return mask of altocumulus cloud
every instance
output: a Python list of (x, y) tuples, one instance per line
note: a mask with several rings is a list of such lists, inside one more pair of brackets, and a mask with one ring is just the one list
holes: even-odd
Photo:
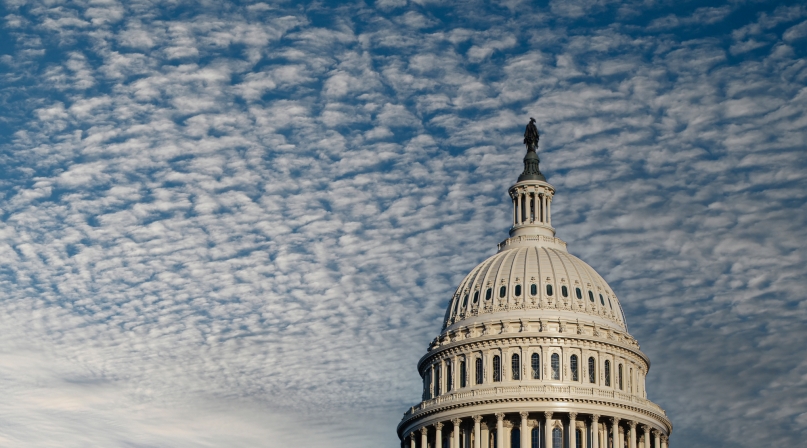
[(438, 329), (447, 300), (464, 273), (492, 252), (507, 226), (506, 188), (519, 172), (523, 124), (534, 115), (543, 134), (540, 151), (546, 175), (557, 188), (554, 223), (573, 251), (600, 271), (622, 297), (631, 330), (653, 361), (647, 387), (676, 424), (672, 444), (686, 447), (800, 445), (807, 435), (807, 252), (807, 151), (807, 9), (794, 2), (703, 4), (624, 2), (369, 2), (49, 1), (5, 0), (0, 31), (0, 260), (0, 444), (10, 446), (397, 446), (394, 428), (403, 411), (420, 396), (414, 364)]

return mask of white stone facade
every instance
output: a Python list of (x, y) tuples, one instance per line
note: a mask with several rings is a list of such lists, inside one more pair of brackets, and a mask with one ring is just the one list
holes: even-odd
[(565, 243), (556, 237), (551, 224), (551, 204), (555, 189), (543, 180), (523, 180), (508, 189), (513, 202), (513, 223), (509, 238), (498, 245), (499, 252), (478, 265), (461, 282), (447, 310), (442, 332), (431, 344), (417, 366), (423, 381), (422, 402), (406, 411), (397, 431), (405, 448), (667, 448), (672, 426), (663, 409), (646, 398), (645, 378), (651, 364), (629, 333), (619, 300), (603, 278), (587, 264), (567, 252)]

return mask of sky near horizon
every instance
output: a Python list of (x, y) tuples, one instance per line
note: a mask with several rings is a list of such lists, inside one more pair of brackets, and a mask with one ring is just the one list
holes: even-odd
[(416, 363), (440, 328), (444, 309), (460, 280), (507, 236), (511, 210), (506, 191), (522, 169), (522, 133), (530, 116), (538, 120), (542, 172), (556, 188), (552, 218), (560, 239), (607, 280), (622, 302), (631, 333), (653, 363), (646, 381), (649, 398), (663, 407), (674, 424), (672, 448), (802, 446), (807, 436), (807, 10), (800, 2), (590, 1), (469, 1), (265, 2), (109, 0), (3, 0), (0, 12), (0, 445), (14, 447), (398, 447), (395, 428), (405, 410), (421, 398)]

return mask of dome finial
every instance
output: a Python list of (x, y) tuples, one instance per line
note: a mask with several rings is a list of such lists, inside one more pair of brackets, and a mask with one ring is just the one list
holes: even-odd
[(540, 171), (539, 166), (540, 161), (536, 151), (540, 136), (535, 123), (536, 122), (534, 118), (530, 117), (530, 122), (527, 124), (524, 135), (524, 143), (527, 147), (527, 153), (524, 159), (524, 172), (519, 176), (518, 181), (529, 180), (537, 180), (546, 181), (546, 179)]

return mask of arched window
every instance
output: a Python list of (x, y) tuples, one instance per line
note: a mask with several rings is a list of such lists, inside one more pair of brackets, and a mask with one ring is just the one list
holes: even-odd
[(589, 381), (591, 384), (596, 383), (596, 365), (595, 360), (592, 356), (588, 359)]
[(618, 369), (618, 385), (620, 390), (623, 390), (623, 368), (622, 364), (619, 364)]
[(611, 385), (611, 365), (609, 360), (605, 360), (604, 370), (605, 382), (605, 386), (610, 387)]
[(476, 371), (475, 373), (476, 379), (475, 377), (476, 383), (477, 384), (482, 384), (483, 382), (483, 363), (481, 358), (477, 358), (475, 362)]
[(441, 371), (440, 366), (438, 363), (434, 368), (434, 395), (438, 397), (441, 393), (440, 387), (441, 383), (441, 376), (440, 378)]
[(582, 292), (580, 288), (575, 288), (576, 297), (579, 299), (582, 299)]
[(486, 291), (485, 300), (490, 300), (492, 296), (492, 288), (488, 288)]
[(462, 388), (466, 387), (467, 381), (466, 366), (466, 362), (461, 360), (460, 365), (460, 388)]
[(536, 427), (532, 429), (531, 434), (531, 447), (529, 448), (540, 448), (540, 431), (538, 427)]
[(553, 289), (552, 285), (548, 284), (546, 286), (546, 294), (551, 297), (553, 294)]
[(500, 356), (496, 354), (493, 358), (493, 382), (497, 382), (501, 381), (501, 363)]
[(605, 304), (602, 294), (599, 294), (599, 296), (601, 304), (602, 305), (604, 306)]
[(572, 381), (579, 381), (578, 368), (578, 356), (573, 354), (572, 356), (571, 354), (570, 365), (572, 377)]
[(450, 392), (453, 388), (453, 384), (452, 365), (450, 361), (446, 361), (446, 392)]
[(517, 354), (513, 354), (511, 359), (512, 375), (512, 379), (515, 380), (520, 380), (520, 356)]
[(504, 298), (506, 294), (506, 286), (502, 286), (501, 285), (499, 294), (500, 298)]
[(561, 291), (563, 297), (568, 297), (568, 291), (567, 286), (563, 285), (562, 284)]
[(532, 377), (534, 379), (540, 379), (540, 359), (539, 354), (535, 353), (533, 353), (531, 357)]
[(535, 295), (537, 294), (537, 285), (535, 284), (531, 284), (530, 289), (530, 294), (534, 296)]
[(518, 428), (513, 428), (511, 431), (510, 435), (511, 441), (511, 448), (520, 448), (520, 429)]
[(474, 305), (475, 304), (478, 302), (479, 296), (479, 292), (478, 290), (474, 292), (473, 301)]
[(521, 295), (522, 290), (522, 286), (519, 284), (515, 286), (514, 292), (515, 296), (520, 297)]
[(561, 429), (556, 427), (552, 431), (552, 448), (563, 448), (563, 440), (562, 433)]
[(551, 361), (552, 377), (553, 380), (559, 380), (560, 378), (560, 367), (559, 356), (557, 353), (553, 353), (551, 357)]
[(424, 375), (423, 380), (423, 395), (422, 393), (423, 398), (421, 399), (425, 400), (430, 399), (430, 382), (431, 372), (427, 370)]
[(594, 302), (594, 296), (592, 291), (590, 289), (588, 292), (588, 297), (589, 295), (590, 302)]

